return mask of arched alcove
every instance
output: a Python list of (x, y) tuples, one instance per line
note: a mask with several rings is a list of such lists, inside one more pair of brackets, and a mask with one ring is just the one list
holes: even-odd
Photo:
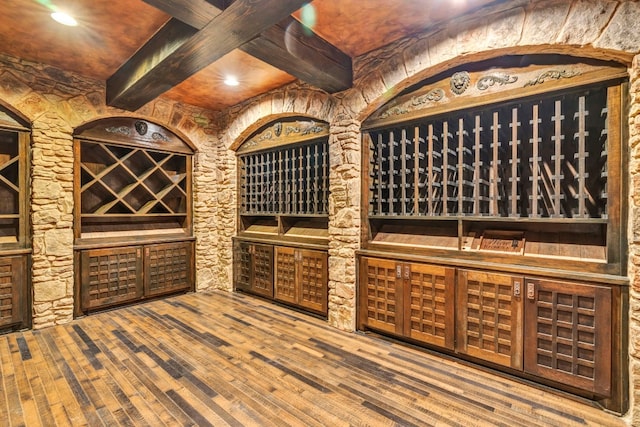
[(573, 57), (528, 55), (506, 57), (457, 66), (410, 87), (375, 111), (363, 124), (363, 226), (366, 230), (360, 257), (358, 328), (386, 333), (482, 364), (487, 364), (528, 379), (598, 401), (607, 408), (624, 414), (628, 400), (626, 333), (628, 296), (626, 223), (627, 147), (626, 133), (628, 70), (615, 63)]
[(111, 117), (90, 122), (78, 128), (74, 134), (74, 242), (76, 270), (76, 315), (161, 295), (194, 290), (194, 240), (192, 222), (192, 158), (195, 150), (192, 145), (169, 130), (148, 120), (126, 117)]
[(328, 306), (328, 263), (327, 259), (329, 168), (328, 145), (329, 125), (306, 117), (290, 116), (280, 118), (260, 126), (237, 147), (238, 167), (238, 233), (234, 243), (234, 281), (236, 289), (256, 294), (318, 314), (326, 317)]

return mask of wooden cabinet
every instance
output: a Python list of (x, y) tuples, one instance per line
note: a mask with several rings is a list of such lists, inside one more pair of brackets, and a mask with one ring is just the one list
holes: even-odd
[(596, 285), (541, 279), (526, 279), (524, 358), (524, 368), (529, 373), (604, 396), (611, 395), (612, 355), (612, 293), (610, 288)]
[(0, 332), (9, 331), (31, 327), (31, 294), (29, 268), (31, 253), (31, 243), (28, 210), (29, 193), (28, 186), (29, 162), (28, 148), (30, 140), (26, 122), (9, 111), (0, 108)]
[(317, 314), (328, 315), (328, 230), (329, 160), (328, 145), (329, 125), (298, 117), (287, 117), (263, 126), (238, 147), (238, 236), (235, 240), (234, 263), (236, 289), (262, 296)]
[(262, 296), (318, 314), (326, 315), (328, 304), (328, 256), (326, 251), (305, 249), (277, 245), (263, 244), (236, 240), (234, 253), (235, 289)]
[(124, 303), (132, 302), (150, 297), (193, 289), (193, 241), (172, 243), (139, 245), (111, 248), (89, 249), (80, 252), (80, 286), (81, 310), (85, 312)]
[(273, 295), (273, 245), (258, 244), (243, 242), (236, 242), (236, 247), (234, 259), (235, 263), (235, 279), (236, 289), (271, 298)]
[(457, 338), (456, 348), (458, 352), (512, 368), (522, 370), (522, 357), (523, 347), (522, 335), (523, 327), (522, 286), (524, 280), (522, 276), (501, 274), (492, 272), (462, 269), (458, 273), (458, 301), (456, 306)]
[[(537, 56), (527, 58), (509, 57), (440, 74), (441, 78), (428, 80), (384, 104), (362, 123), (362, 225), (360, 257), (358, 326), (433, 345), (448, 353), (590, 398), (612, 411), (624, 413), (628, 405), (628, 343), (627, 206), (625, 114), (628, 70), (605, 63), (583, 63), (570, 58)], [(415, 297), (416, 283), (433, 282), (428, 277), (416, 278), (418, 264), (453, 272), (445, 291), (445, 319), (421, 324), (415, 319), (429, 318), (431, 300)]]
[(451, 315), (454, 309), (455, 269), (419, 263), (398, 262), (390, 260), (362, 257), (360, 263), (360, 322), (362, 326), (407, 337), (419, 341), (450, 349), (454, 348), (454, 319)]
[(26, 267), (26, 256), (4, 256), (0, 258), (0, 330), (9, 327), (22, 325), (28, 321), (29, 312), (27, 306), (28, 297), (26, 293), (27, 274)]
[(169, 243), (150, 245), (144, 247), (144, 275), (145, 295), (150, 296), (154, 296), (181, 291), (191, 290), (193, 282), (192, 271), (193, 243)]
[(328, 271), (327, 267), (328, 257), (327, 252), (321, 251), (277, 246), (275, 250), (275, 268), (274, 299), (296, 305), (318, 313), (327, 314), (328, 294)]
[(86, 314), (88, 311), (162, 295), (193, 290), (195, 278), (194, 245), (192, 235), (192, 164), (193, 148), (165, 128), (143, 120), (118, 116), (89, 123), (76, 131), (74, 145), (74, 195), (75, 201), (74, 228), (77, 270), (76, 268), (76, 315)]
[(90, 310), (113, 305), (119, 303), (136, 300), (142, 297), (142, 285), (143, 281), (142, 268), (143, 263), (141, 246), (131, 246), (133, 247), (98, 249), (81, 251), (81, 292), (82, 310)]

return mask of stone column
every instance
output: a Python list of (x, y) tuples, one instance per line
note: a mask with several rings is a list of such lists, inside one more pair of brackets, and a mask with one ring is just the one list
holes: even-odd
[(74, 284), (73, 251), (73, 146), (71, 126), (54, 113), (48, 113), (34, 121), (32, 133), (31, 216), (33, 236), (33, 258), (32, 279), (33, 293), (34, 329), (41, 328), (71, 321), (73, 317), (73, 288)]
[(360, 216), (361, 182), (361, 147), (360, 122), (343, 112), (336, 115), (330, 126), (329, 150), (330, 164), (329, 189), (330, 189), (329, 206), (329, 306), (328, 322), (331, 326), (347, 331), (355, 331), (356, 309), (356, 263), (355, 252), (360, 246), (360, 238), (361, 220)]
[[(629, 322), (629, 346), (630, 358), (631, 408), (635, 408), (636, 402), (640, 402), (640, 55), (634, 58), (630, 72), (630, 100), (629, 123), (629, 168), (630, 180), (629, 225), (631, 231), (629, 237), (629, 275), (631, 282), (629, 307), (630, 305)], [(632, 410), (632, 425), (640, 425), (640, 411)]]

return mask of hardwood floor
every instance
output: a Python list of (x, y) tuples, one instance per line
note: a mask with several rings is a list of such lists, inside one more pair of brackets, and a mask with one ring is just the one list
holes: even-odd
[(326, 326), (326, 322), (246, 295), (217, 292), (185, 295), (92, 315), (62, 326), (0, 336), (0, 426), (146, 426), (224, 426), (343, 426), (402, 426), (609, 426), (624, 425), (619, 419), (600, 410), (501, 377), (373, 336), (345, 333)]

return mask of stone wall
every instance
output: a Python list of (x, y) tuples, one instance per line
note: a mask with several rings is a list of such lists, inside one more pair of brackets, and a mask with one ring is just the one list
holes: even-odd
[[(104, 82), (94, 81), (44, 65), (32, 63), (0, 55), (0, 100), (30, 120), (32, 125), (31, 166), (31, 222), (33, 238), (32, 275), (33, 299), (33, 328), (39, 328), (72, 321), (74, 298), (73, 228), (73, 130), (80, 125), (93, 120), (110, 116), (132, 116), (132, 113), (111, 108), (104, 105), (105, 93)], [(217, 201), (210, 195), (216, 193), (211, 184), (216, 178), (215, 158), (209, 150), (215, 145), (214, 117), (211, 113), (160, 99), (143, 107), (135, 116), (156, 122), (185, 137), (201, 151), (196, 156), (194, 184), (195, 209), (194, 216), (194, 229), (203, 236), (198, 239), (196, 262), (198, 266), (197, 289), (212, 287), (215, 282), (218, 260), (215, 247), (217, 241), (216, 230), (210, 232), (208, 221)]]

